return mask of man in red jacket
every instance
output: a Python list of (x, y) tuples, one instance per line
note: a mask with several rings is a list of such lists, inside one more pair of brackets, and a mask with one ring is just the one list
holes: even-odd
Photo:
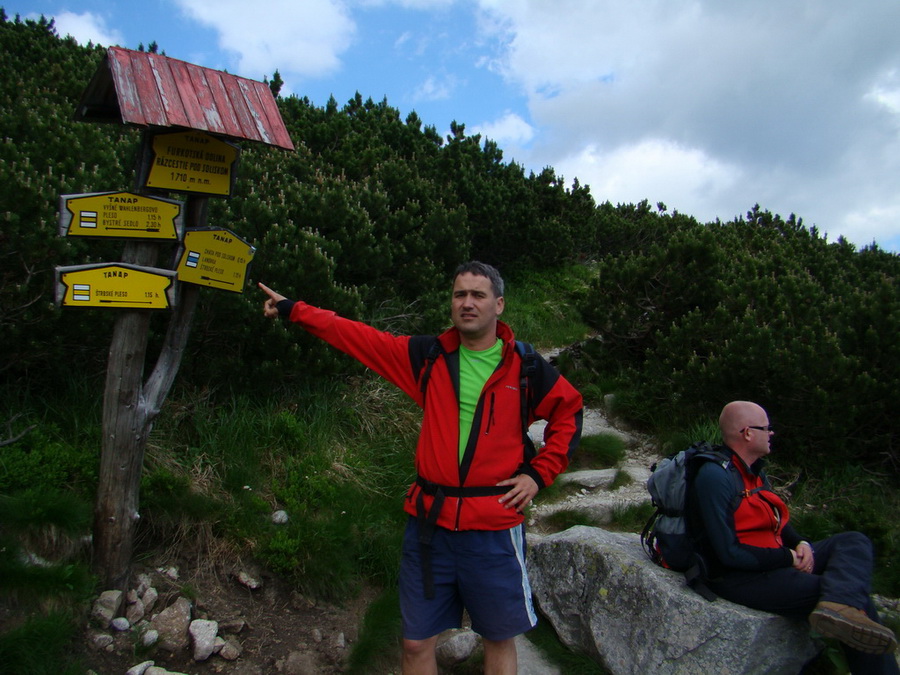
[[(460, 265), (454, 276), (451, 303), (452, 328), (437, 336), (395, 336), (301, 302), (294, 302), (260, 284), (267, 296), (263, 313), (270, 318), (283, 316), (353, 357), (399, 387), (424, 410), (416, 454), (417, 479), (410, 487), (403, 506), (409, 515), (404, 540), (400, 574), (400, 592), (403, 623), (403, 673), (437, 673), (435, 649), (439, 632), (461, 626), (463, 609), (468, 611), (473, 627), (483, 638), (486, 674), (516, 674), (517, 664), (515, 637), (537, 625), (525, 564), (524, 510), (541, 488), (548, 486), (565, 467), (581, 436), (582, 396), (540, 356), (529, 357), (516, 343), (512, 330), (499, 319), (504, 309), (504, 283), (496, 269), (479, 261)], [(545, 419), (544, 445), (534, 453), (526, 436), (527, 426), (536, 419)]]
[(788, 506), (772, 491), (762, 466), (771, 449), (770, 442), (774, 432), (765, 409), (753, 402), (735, 400), (724, 407), (719, 418), (724, 443), (732, 452), (732, 462), (742, 478), (744, 488), (736, 505), (732, 469), (713, 462), (703, 462), (694, 480), (689, 500), (689, 522), (703, 534), (698, 540), (708, 568), (708, 586), (719, 596), (742, 605), (795, 618), (807, 618), (816, 633), (842, 641), (851, 673), (895, 675), (900, 671), (892, 654), (898, 642), (890, 628), (881, 625), (869, 594), (873, 565), (872, 542), (860, 532), (843, 532), (809, 544), (792, 528)]

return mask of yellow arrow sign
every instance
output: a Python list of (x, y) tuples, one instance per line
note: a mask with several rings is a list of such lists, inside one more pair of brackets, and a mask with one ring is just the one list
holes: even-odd
[(177, 274), (170, 270), (137, 266), (124, 263), (104, 263), (106, 264), (57, 267), (56, 303), (63, 307), (90, 307), (128, 309), (167, 309), (175, 305), (174, 283)]
[(178, 279), (185, 282), (213, 287), (224, 290), (242, 293), (246, 278), (247, 268), (255, 253), (255, 248), (228, 230), (211, 228), (186, 231), (184, 239), (184, 250), (177, 268)]
[(60, 196), (59, 236), (73, 236), (165, 240), (179, 240), (183, 234), (182, 203), (174, 200), (139, 195), (127, 192), (107, 192)]
[(157, 134), (152, 139), (152, 160), (145, 186), (158, 189), (223, 196), (230, 195), (238, 152), (237, 147), (203, 132), (191, 131), (184, 132)]

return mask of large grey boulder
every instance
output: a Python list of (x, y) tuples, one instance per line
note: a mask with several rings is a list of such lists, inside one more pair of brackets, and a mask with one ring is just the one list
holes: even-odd
[(805, 622), (789, 620), (769, 613), (756, 611), (722, 600), (709, 602), (685, 586), (683, 575), (655, 566), (642, 551), (638, 535), (609, 532), (598, 528), (578, 526), (546, 537), (529, 537), (528, 570), (537, 607), (569, 648), (590, 655), (615, 675), (656, 673), (693, 675), (712, 672), (719, 675), (772, 674), (794, 675), (819, 651)]

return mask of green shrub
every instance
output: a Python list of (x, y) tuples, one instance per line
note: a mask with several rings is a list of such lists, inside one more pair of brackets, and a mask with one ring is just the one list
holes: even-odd
[(670, 428), (662, 429), (659, 436), (659, 444), (662, 454), (669, 454), (676, 453), (689, 447), (694, 443), (700, 441), (707, 441), (713, 444), (721, 444), (722, 440), (717, 418), (696, 421), (685, 429), (677, 428)]
[(19, 424), (33, 426), (20, 440), (3, 448), (0, 458), (0, 493), (10, 493), (30, 489), (41, 491), (51, 491), (66, 487), (75, 487), (83, 491), (95, 483), (97, 448), (88, 449), (72, 443), (55, 423), (33, 417), (26, 420), (20, 420)]
[[(831, 245), (792, 216), (786, 221), (756, 207), (742, 220), (704, 225), (682, 217), (656, 216), (643, 209), (632, 225), (641, 232), (638, 246), (600, 258), (595, 279), (579, 303), (585, 318), (601, 336), (578, 353), (587, 371), (619, 380), (615, 400), (620, 413), (651, 431), (689, 425), (693, 419), (716, 417), (724, 404), (735, 399), (753, 400), (764, 406), (777, 426), (780, 451), (791, 463), (839, 466), (850, 461), (870, 464), (897, 463), (893, 427), (900, 400), (900, 341), (887, 339), (900, 330), (900, 257), (871, 247), (858, 252), (843, 240)], [(621, 234), (629, 221), (615, 220)]]

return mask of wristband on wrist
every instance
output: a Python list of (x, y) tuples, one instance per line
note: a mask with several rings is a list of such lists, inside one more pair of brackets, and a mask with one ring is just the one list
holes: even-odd
[(286, 298), (279, 301), (276, 305), (276, 307), (281, 317), (286, 317), (290, 316), (292, 310), (295, 302)]

